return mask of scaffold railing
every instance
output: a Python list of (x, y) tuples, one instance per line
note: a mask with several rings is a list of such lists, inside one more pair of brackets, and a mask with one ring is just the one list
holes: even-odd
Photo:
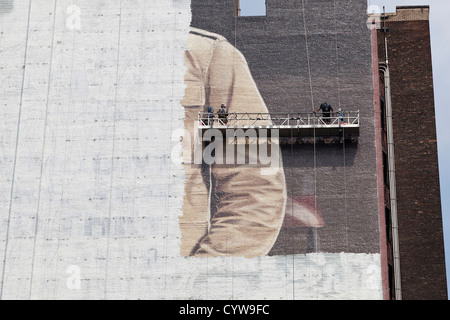
[(329, 114), (325, 114), (313, 112), (289, 113), (229, 113), (225, 115), (216, 113), (199, 113), (199, 126), (205, 128), (222, 128), (271, 128), (275, 129), (280, 128), (295, 128), (299, 129), (304, 128), (331, 128), (348, 126), (355, 127), (359, 127), (360, 123), (360, 115), (359, 111), (347, 111), (343, 112), (333, 112)]

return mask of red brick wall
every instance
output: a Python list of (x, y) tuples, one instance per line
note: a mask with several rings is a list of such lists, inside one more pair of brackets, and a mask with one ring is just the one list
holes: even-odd
[[(402, 289), (404, 299), (447, 299), (447, 292), (439, 179), (432, 66), (429, 21), (407, 21), (391, 22), (387, 21), (388, 30), (387, 37), (391, 79), (397, 188)], [(384, 56), (384, 46), (380, 40), (380, 58)]]

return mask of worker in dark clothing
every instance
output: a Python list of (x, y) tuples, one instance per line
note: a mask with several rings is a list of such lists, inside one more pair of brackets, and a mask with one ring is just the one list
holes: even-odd
[(213, 127), (214, 117), (214, 111), (212, 107), (210, 106), (207, 107), (208, 116), (208, 120), (209, 124), (211, 127), (211, 128)]
[(329, 124), (331, 120), (331, 112), (333, 112), (333, 108), (326, 102), (325, 102), (320, 105), (320, 107), (315, 111), (317, 112), (321, 110), (322, 110), (324, 121), (325, 123)]
[(227, 120), (228, 114), (227, 110), (224, 104), (223, 103), (218, 111), (218, 117), (220, 122), (225, 125), (227, 124)]

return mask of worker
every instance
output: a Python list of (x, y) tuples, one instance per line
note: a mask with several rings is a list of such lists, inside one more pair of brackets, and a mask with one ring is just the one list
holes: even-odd
[(339, 108), (338, 111), (338, 118), (339, 126), (341, 126), (344, 122), (345, 115), (345, 111), (341, 108)]
[(331, 122), (331, 112), (333, 112), (333, 108), (327, 102), (323, 102), (315, 112), (322, 110), (324, 122), (328, 124)]
[[(238, 165), (228, 166), (215, 163), (211, 165), (194, 163), (194, 144), (191, 142), (191, 153), (183, 149), (183, 166), (185, 173), (184, 195), (182, 212), (179, 221), (181, 235), (180, 252), (182, 256), (204, 257), (219, 256), (245, 257), (250, 258), (268, 255), (278, 237), (284, 219), (287, 194), (284, 172), (282, 166), (266, 174), (261, 174), (261, 166)], [(186, 71), (184, 80), (186, 86), (184, 98), (181, 102), (185, 112), (184, 127), (188, 133), (192, 133), (199, 113), (205, 112), (204, 106), (225, 104), (229, 113), (258, 113), (267, 114), (268, 110), (250, 73), (245, 57), (221, 35), (194, 28), (188, 35), (185, 55)], [(260, 122), (264, 125), (272, 125), (271, 119)]]
[(219, 123), (225, 125), (227, 124), (227, 120), (228, 114), (227, 110), (224, 104), (223, 103), (218, 111), (218, 113)]
[(207, 106), (208, 118), (208, 122), (211, 128), (213, 127), (214, 119), (215, 115), (214, 117), (214, 111), (212, 107), (211, 106)]

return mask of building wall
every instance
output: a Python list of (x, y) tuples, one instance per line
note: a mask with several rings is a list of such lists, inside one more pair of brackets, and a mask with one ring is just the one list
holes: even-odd
[[(380, 224), (378, 208), (370, 32), (366, 27), (366, 1), (304, 1), (272, 1), (268, 1), (267, 18), (233, 18), (233, 1), (170, 1), (118, 0), (106, 3), (80, 0), (75, 5), (68, 1), (54, 1), (0, 0), (7, 5), (0, 12), (2, 37), (0, 44), (1, 66), (0, 153), (0, 221), (0, 245), (1, 299), (382, 299), (380, 244)], [(323, 225), (318, 231), (285, 224), (270, 254), (252, 258), (237, 256), (184, 257), (180, 253), (180, 220), (186, 200), (185, 186), (188, 176), (180, 158), (180, 131), (184, 129), (187, 111), (180, 102), (185, 94), (187, 69), (185, 58), (190, 25), (223, 35), (245, 55), (257, 85), (270, 111), (311, 111), (326, 99), (332, 106), (361, 111), (361, 134), (357, 142), (327, 143), (322, 140), (283, 145), (283, 158), (288, 194), (323, 219)], [(311, 240), (321, 244), (311, 249)]]
[[(400, 258), (403, 299), (447, 299), (442, 219), (437, 151), (432, 59), (428, 7), (398, 7), (396, 14), (388, 14), (386, 19), (388, 52), (392, 90), (391, 88), (393, 114), (396, 180), (398, 206)], [(380, 59), (385, 60), (384, 33), (379, 32)]]
[[(194, 0), (192, 4), (193, 12), (192, 26), (222, 34), (242, 52), (248, 61), (251, 71), (270, 112), (311, 112), (326, 100), (337, 110), (339, 106), (348, 111), (360, 111), (362, 119), (361, 135), (357, 144), (296, 144), (283, 147), (283, 159), (287, 172), (288, 191), (292, 197), (311, 196), (317, 200), (317, 205), (326, 223), (319, 231), (321, 250), (327, 252), (354, 252), (379, 253), (379, 223), (377, 199), (375, 143), (370, 33), (366, 26), (365, 1), (306, 1), (304, 8), (301, 1), (267, 1), (267, 17), (242, 17), (234, 18), (231, 10), (233, 1), (210, 1)], [(284, 230), (273, 254), (297, 252), (304, 253), (305, 230)], [(292, 238), (296, 239), (296, 248), (291, 248), (285, 243)]]

